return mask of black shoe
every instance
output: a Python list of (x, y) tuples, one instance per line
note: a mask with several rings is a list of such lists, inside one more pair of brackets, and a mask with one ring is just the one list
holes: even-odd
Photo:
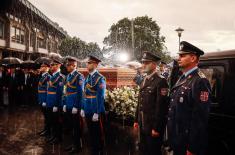
[(45, 142), (50, 143), (53, 141), (54, 141), (55, 137), (56, 136), (54, 136), (50, 138)]
[(39, 135), (46, 131), (44, 128), (43, 130), (42, 130), (36, 133)]
[(50, 134), (45, 130), (45, 131), (38, 135), (41, 136), (46, 136)]
[(81, 150), (81, 148), (77, 147), (71, 147), (73, 148), (69, 151), (67, 152), (71, 154), (75, 153), (79, 153)]
[(51, 141), (50, 144), (53, 144), (51, 145), (55, 144), (59, 144), (63, 141), (61, 139), (55, 138), (53, 138), (55, 139)]
[(64, 151), (68, 152), (68, 151), (72, 150), (73, 146), (71, 145), (66, 147), (65, 146)]

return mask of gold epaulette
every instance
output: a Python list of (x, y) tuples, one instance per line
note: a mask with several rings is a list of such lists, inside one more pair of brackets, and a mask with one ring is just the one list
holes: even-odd
[(206, 78), (205, 74), (201, 71), (199, 69), (198, 74), (201, 78)]

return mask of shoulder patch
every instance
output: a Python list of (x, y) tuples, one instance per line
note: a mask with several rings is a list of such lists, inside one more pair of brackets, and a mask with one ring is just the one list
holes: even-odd
[(204, 78), (206, 78), (205, 74), (199, 70), (198, 73), (199, 77)]

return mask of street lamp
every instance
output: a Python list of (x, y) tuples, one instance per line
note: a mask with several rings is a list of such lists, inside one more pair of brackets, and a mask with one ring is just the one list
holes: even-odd
[(175, 31), (178, 33), (179, 41), (179, 51), (180, 49), (180, 40), (182, 33), (184, 30), (185, 29), (183, 29), (179, 27), (179, 29), (178, 27)]

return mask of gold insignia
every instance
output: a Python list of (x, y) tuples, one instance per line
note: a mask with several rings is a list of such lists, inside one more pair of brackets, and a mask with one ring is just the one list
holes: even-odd
[(206, 78), (205, 74), (203, 72), (199, 71), (198, 70), (198, 75), (202, 78)]

